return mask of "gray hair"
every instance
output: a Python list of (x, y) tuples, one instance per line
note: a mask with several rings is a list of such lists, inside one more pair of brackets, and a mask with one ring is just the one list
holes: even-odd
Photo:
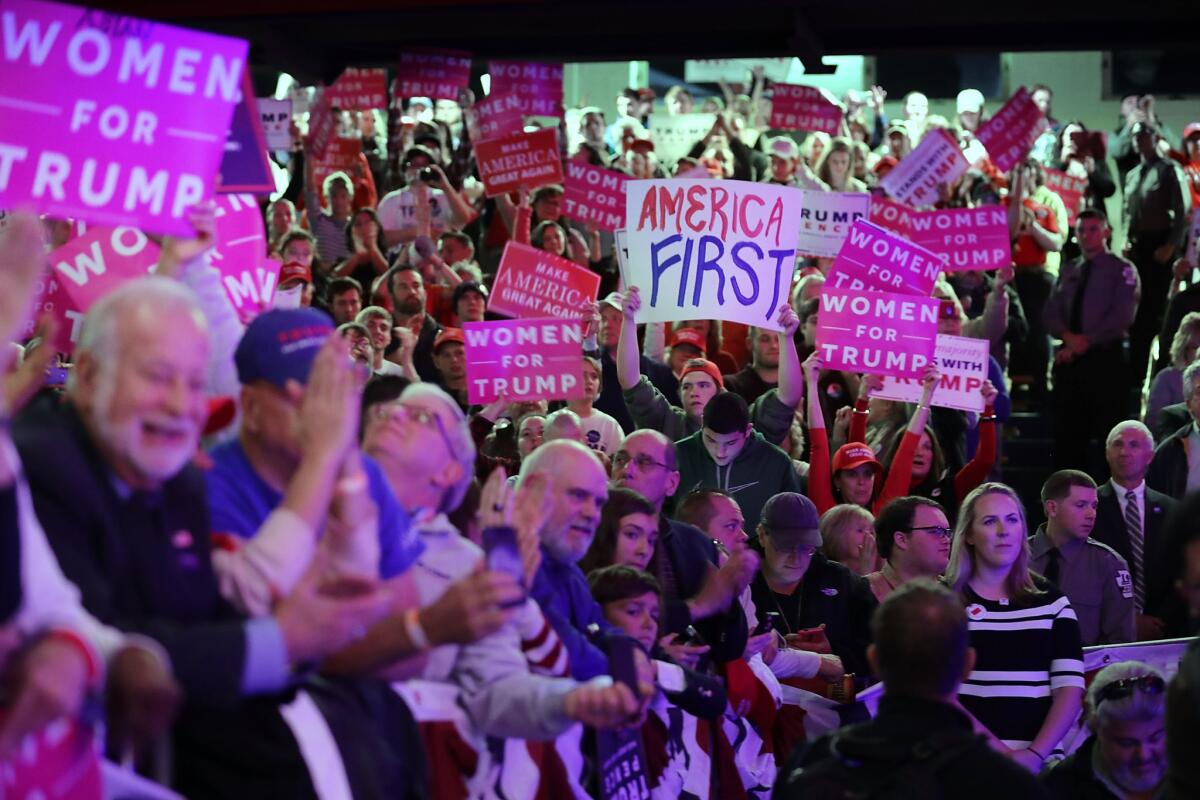
[(1106, 439), (1105, 444), (1106, 449), (1121, 433), (1127, 430), (1132, 429), (1138, 430), (1153, 448), (1154, 441), (1153, 435), (1149, 428), (1143, 423), (1137, 420), (1125, 420), (1115, 425), (1110, 431)]
[(1136, 689), (1125, 697), (1101, 700), (1101, 695), (1108, 686), (1120, 681), (1148, 677), (1156, 677), (1165, 682), (1165, 677), (1161, 671), (1150, 665), (1137, 661), (1125, 661), (1108, 666), (1098, 672), (1087, 690), (1084, 705), (1088, 725), (1093, 732), (1097, 732), (1110, 721), (1144, 721), (1163, 718), (1165, 714), (1165, 691), (1157, 693), (1142, 692)]
[(1200, 359), (1193, 362), (1184, 369), (1182, 377), (1182, 381), (1185, 401), (1191, 397), (1200, 381)]
[[(85, 316), (79, 340), (75, 348), (76, 359), (82, 355), (89, 355), (100, 364), (112, 368), (120, 355), (120, 320), (148, 312), (157, 314), (164, 318), (177, 318), (181, 314), (191, 316), (198, 327), (207, 332), (207, 321), (192, 291), (178, 281), (160, 276), (149, 276), (127, 281), (95, 303)], [(72, 370), (68, 380), (68, 392), (75, 391), (77, 371)]]
[(457, 483), (447, 489), (443, 496), (438, 511), (449, 513), (457, 509), (462, 502), (474, 478), (476, 455), (476, 450), (465, 415), (455, 400), (442, 389), (431, 383), (419, 382), (408, 385), (400, 395), (400, 400), (417, 399), (436, 404), (440, 411), (439, 417), (450, 420), (444, 429), (452, 455), (462, 468), (462, 474)]
[(566, 408), (562, 408), (546, 416), (545, 421), (544, 442), (562, 439), (573, 441), (578, 441), (583, 432), (581, 419), (576, 413)]

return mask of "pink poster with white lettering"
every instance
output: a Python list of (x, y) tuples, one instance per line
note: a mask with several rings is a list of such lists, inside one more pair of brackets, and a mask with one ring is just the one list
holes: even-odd
[(917, 212), (906, 204), (875, 195), (871, 198), (868, 217), (869, 221), (881, 227), (907, 237), (911, 235), (911, 216)]
[(487, 308), (494, 313), (519, 318), (540, 318), (545, 317), (580, 318), (591, 304), (596, 302), (600, 284), (600, 275), (569, 260), (556, 256), (543, 250), (513, 241), (508, 241), (499, 264)]
[(254, 196), (232, 194), (219, 196), (216, 212), (216, 243), (210, 254), (211, 264), (221, 273), (221, 284), (240, 320), (245, 324), (271, 305), (276, 287), (280, 263), (266, 258), (267, 244), (263, 220)]
[(472, 58), (466, 53), (406, 52), (401, 54), (393, 85), (393, 92), (399, 98), (422, 97), (456, 100), (461, 90), (469, 85)]
[(907, 155), (880, 181), (880, 185), (891, 197), (914, 206), (930, 206), (938, 201), (940, 184), (951, 184), (969, 170), (969, 165), (956, 140), (943, 130), (935, 129), (928, 132), (913, 151)]
[(386, 70), (347, 67), (326, 91), (331, 105), (342, 110), (357, 110), (386, 109), (388, 96)]
[(524, 127), (523, 101), (515, 95), (504, 96), (493, 93), (486, 100), (476, 103), (468, 112), (468, 122), (473, 125), (471, 132), (473, 141), (480, 141), (523, 133)]
[(126, 281), (149, 274), (158, 261), (159, 247), (153, 243), (139, 229), (124, 227), (116, 228), (92, 227), (86, 232), (49, 254), (50, 271), (44, 278), (34, 306), (35, 315), (47, 312), (59, 322), (56, 350), (70, 353), (79, 338), (84, 315), (95, 302)]
[(992, 117), (981, 125), (976, 133), (976, 137), (986, 148), (993, 164), (1003, 172), (1008, 172), (1021, 161), (1048, 125), (1046, 118), (1037, 107), (1028, 91), (1023, 85)]
[(770, 128), (779, 130), (820, 131), (835, 136), (839, 131), (842, 119), (842, 109), (831, 96), (818, 87), (776, 83), (772, 88)]
[(561, 117), (563, 112), (563, 65), (520, 61), (489, 61), (489, 72), (491, 79), (490, 93), (505, 96), (511, 95), (520, 98), (523, 115)]
[(1006, 208), (998, 206), (981, 206), (973, 209), (948, 209), (914, 213), (911, 217), (910, 239), (944, 260), (943, 269), (947, 272), (1000, 269), (1013, 264)]
[(566, 162), (566, 176), (562, 202), (565, 215), (581, 222), (594, 224), (597, 229), (611, 232), (625, 225), (627, 175), (572, 159)]
[(240, 87), (248, 46), (246, 41), (40, 0), (7, 0), (0, 9), (5, 70), (0, 94), (0, 207), (31, 205), (41, 212), (110, 226), (129, 225), (157, 233), (187, 235), (191, 231), (184, 214), (191, 205), (211, 197)]
[(915, 377), (933, 359), (936, 346), (939, 301), (932, 298), (881, 292), (867, 292), (834, 288), (827, 283), (820, 296), (816, 337), (816, 347), (828, 369), (901, 377)]
[(469, 403), (488, 404), (504, 394), (511, 401), (536, 400), (579, 399), (584, 396), (582, 377), (582, 331), (580, 322), (557, 319), (520, 319), (503, 321), (467, 322), (464, 327), (465, 351)]
[(1062, 199), (1068, 215), (1068, 224), (1073, 227), (1075, 223), (1079, 212), (1083, 206), (1083, 199), (1089, 185), (1088, 179), (1072, 176), (1062, 171), (1044, 168), (1045, 186), (1057, 194)]
[[(101, 766), (92, 729), (78, 722), (59, 719), (27, 737), (10, 759), (0, 763), (0, 797), (9, 800), (101, 800), (105, 795)], [(0, 709), (0, 724), (10, 712)]]
[(860, 218), (854, 221), (830, 269), (826, 283), (827, 287), (862, 292), (893, 292), (928, 297), (944, 264), (937, 255), (901, 236)]
[(307, 144), (310, 158), (321, 159), (325, 157), (328, 147), (335, 138), (337, 125), (328, 96), (324, 91), (319, 91), (316, 100), (310, 108), (308, 129)]

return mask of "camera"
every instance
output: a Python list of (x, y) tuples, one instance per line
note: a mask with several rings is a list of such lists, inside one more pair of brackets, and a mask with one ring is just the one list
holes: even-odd
[(430, 167), (422, 168), (418, 174), (418, 179), (427, 184), (435, 184), (439, 182), (439, 179), (436, 171)]

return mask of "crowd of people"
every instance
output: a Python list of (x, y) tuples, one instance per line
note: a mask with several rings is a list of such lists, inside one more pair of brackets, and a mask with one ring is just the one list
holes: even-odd
[[(891, 781), (925, 797), (1196, 798), (1200, 652), (1193, 646), (1175, 676), (1136, 660), (1085, 674), (1084, 648), (1193, 636), (1200, 616), (1200, 316), (1188, 238), (1190, 214), (1200, 206), (1200, 122), (1175, 135), (1155, 115), (1153, 97), (1127, 98), (1105, 151), (1080, 122), (1055, 120), (1049, 86), (1031, 91), (1049, 125), (1011, 175), (984, 159), (939, 192), (939, 209), (1007, 205), (1014, 263), (995, 272), (950, 272), (938, 281), (939, 332), (987, 339), (991, 354), (980, 414), (933, 405), (940, 370), (925, 367), (915, 405), (880, 398), (881, 376), (829, 369), (814, 341), (827, 258), (798, 258), (791, 297), (774, 314), (778, 331), (709, 319), (638, 325), (640, 287), (621, 284), (611, 235), (565, 216), (562, 186), (544, 185), (485, 200), (472, 152), (473, 99), (397, 98), (392, 110), (341, 114), (342, 135), (362, 139), (357, 167), (322, 177), (299, 125), (291, 152), (272, 155), (292, 173), (289, 188), (263, 209), (270, 253), (282, 262), (273, 308), (243, 324), (226, 297), (211, 259), (216, 224), (209, 204), (190, 211), (194, 238), (164, 237), (154, 275), (126, 282), (90, 307), (69, 360), (54, 352), (52, 322), (21, 338), (59, 221), (10, 213), (0, 234), (0, 338), (14, 343), (0, 394), (0, 647), (0, 761), (65, 719), (102, 726), (102, 752), (191, 797), (607, 797), (597, 743), (636, 731), (646, 783), (643, 796), (827, 797), (836, 785), (867, 793)], [(882, 194), (878, 181), (932, 131), (947, 131), (968, 149), (989, 113), (980, 91), (959, 93), (955, 120), (932, 115), (924, 94), (908, 93), (900, 120), (886, 116), (882, 87), (845, 95), (841, 136), (768, 130), (770, 85), (757, 70), (751, 83), (705, 99), (675, 86), (660, 105), (646, 88), (621, 91), (612, 118), (598, 106), (578, 110), (579, 130), (559, 129), (563, 155), (645, 179), (703, 169), (713, 178)], [(568, 258), (600, 275), (598, 302), (583, 310), (582, 399), (468, 402), (465, 323), (485, 321), (498, 255), (509, 240)], [(1003, 427), (1016, 406), (1053, 420), (1053, 449), (1021, 467), (1045, 470), (1037, 510), (1004, 482)], [(674, 164), (656, 158), (650, 115), (715, 112), (714, 127)], [(1069, 209), (1044, 181), (1049, 168), (1089, 181), (1079, 208)], [(872, 720), (856, 696), (882, 681), (885, 693)], [(1122, 220), (1111, 225), (1104, 201), (1120, 191)]]

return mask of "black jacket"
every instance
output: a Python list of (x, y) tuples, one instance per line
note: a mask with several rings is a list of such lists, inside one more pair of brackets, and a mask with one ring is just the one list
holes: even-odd
[[(1145, 490), (1145, 518), (1142, 525), (1144, 538), (1143, 561), (1145, 570), (1146, 612), (1152, 614), (1161, 614), (1163, 606), (1174, 593), (1174, 569), (1167, 563), (1164, 533), (1166, 521), (1178, 504), (1174, 499), (1147, 486)], [(1132, 569), (1133, 561), (1129, 538), (1121, 508), (1113, 484), (1109, 481), (1099, 486), (1097, 514), (1091, 537), (1115, 550)]]
[(1164, 440), (1156, 447), (1154, 455), (1146, 475), (1146, 481), (1148, 486), (1177, 500), (1182, 499), (1186, 493), (1188, 470), (1188, 457), (1187, 450), (1193, 423), (1189, 421), (1187, 425), (1183, 426)]
[(1120, 800), (1096, 776), (1092, 767), (1092, 756), (1096, 737), (1090, 736), (1074, 753), (1056, 764), (1052, 768), (1041, 774), (1040, 781), (1055, 800)]
[[(776, 627), (784, 635), (825, 624), (827, 637), (833, 653), (841, 658), (846, 671), (864, 677), (870, 674), (865, 654), (870, 638), (869, 622), (877, 603), (866, 579), (855, 574), (842, 564), (828, 560), (819, 552), (814, 555), (797, 591), (800, 595), (798, 616), (791, 614), (794, 605), (778, 602), (760, 569), (751, 585), (753, 602), (760, 621), (768, 611), (781, 611), (783, 615)], [(762, 556), (761, 548), (756, 541), (755, 547)]]
[(1150, 421), (1152, 425), (1152, 431), (1156, 445), (1159, 444), (1173, 433), (1191, 422), (1191, 415), (1187, 408), (1186, 403), (1181, 402), (1165, 406), (1160, 409), (1156, 420)]
[[(956, 733), (969, 740), (973, 735), (970, 722), (964, 714), (945, 703), (912, 697), (885, 694), (881, 699), (877, 715), (869, 721), (828, 734), (810, 745), (802, 745), (779, 770), (773, 798), (780, 800), (804, 797), (797, 789), (789, 790), (788, 785), (798, 768), (810, 766), (831, 756), (830, 746), (835, 736), (853, 737), (856, 741), (901, 748), (937, 737), (953, 737)], [(981, 738), (976, 737), (974, 745), (964, 745), (962, 752), (942, 765), (936, 774), (942, 800), (1049, 800), (1049, 796), (1030, 773), (1009, 759), (992, 751)]]

